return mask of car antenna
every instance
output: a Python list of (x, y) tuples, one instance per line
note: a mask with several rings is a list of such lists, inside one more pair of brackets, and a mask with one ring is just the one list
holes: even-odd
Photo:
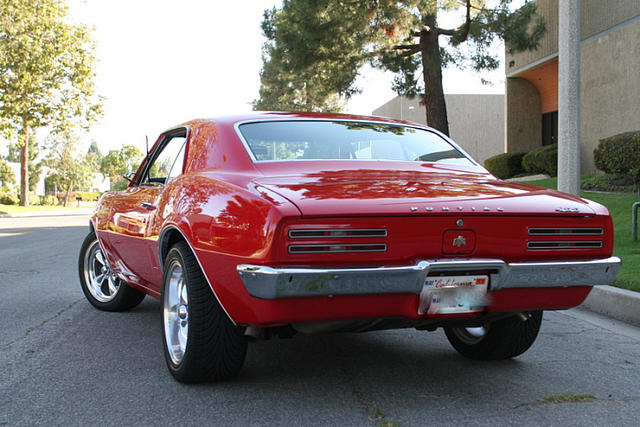
[(145, 135), (146, 145), (146, 155), (148, 158), (149, 152), (148, 135)]

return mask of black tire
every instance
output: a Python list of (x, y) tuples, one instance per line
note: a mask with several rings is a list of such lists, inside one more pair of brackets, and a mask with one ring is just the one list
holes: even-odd
[(95, 307), (101, 310), (115, 312), (128, 310), (140, 304), (146, 294), (129, 286), (115, 276), (106, 262), (95, 233), (91, 231), (86, 237), (81, 247), (78, 264), (80, 282), (83, 293), (89, 302)]
[(245, 359), (248, 342), (244, 336), (244, 328), (234, 325), (218, 302), (201, 270), (195, 257), (186, 242), (179, 242), (169, 250), (165, 263), (162, 287), (162, 302), (163, 308), (162, 323), (164, 356), (169, 370), (175, 379), (184, 383), (192, 383), (227, 380), (237, 376), (241, 369)]
[(542, 310), (524, 313), (529, 317), (524, 322), (519, 314), (484, 325), (483, 329), (477, 328), (448, 327), (444, 328), (448, 340), (459, 353), (467, 358), (479, 360), (501, 360), (516, 357), (529, 349), (537, 337), (542, 321)]

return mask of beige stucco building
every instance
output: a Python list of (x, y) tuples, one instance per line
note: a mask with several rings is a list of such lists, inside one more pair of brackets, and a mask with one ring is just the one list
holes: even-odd
[[(600, 139), (629, 131), (640, 130), (640, 0), (581, 0), (581, 70), (581, 168), (583, 173), (594, 172), (593, 153)], [(539, 146), (557, 142), (558, 82), (558, 0), (537, 0), (538, 13), (543, 17), (547, 25), (547, 31), (538, 50), (506, 55), (506, 120), (505, 151), (510, 152), (529, 151)]]
[[(504, 114), (505, 110), (504, 95), (482, 95), (448, 94), (444, 96), (446, 103), (450, 137), (475, 159), (481, 163), (488, 158), (504, 152), (504, 143), (505, 125)], [(396, 97), (373, 111), (373, 115), (398, 119), (419, 123), (426, 124), (426, 116), (425, 107), (420, 105), (419, 98)]]

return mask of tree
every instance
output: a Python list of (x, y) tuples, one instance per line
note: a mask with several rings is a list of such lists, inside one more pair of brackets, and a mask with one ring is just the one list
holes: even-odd
[(101, 151), (98, 146), (97, 141), (93, 140), (90, 145), (86, 157), (91, 166), (94, 171), (99, 171), (102, 160), (104, 156), (102, 155)]
[(77, 155), (76, 148), (78, 137), (70, 132), (66, 132), (61, 134), (57, 134), (54, 138), (49, 149), (49, 156), (47, 160), (47, 165), (52, 169), (53, 173), (48, 176), (49, 185), (57, 186), (65, 191), (64, 206), (69, 205), (71, 192), (76, 189), (84, 188), (95, 171), (92, 167), (91, 163), (87, 156), (83, 157)]
[[(28, 184), (29, 191), (35, 191), (40, 178), (44, 161), (36, 161), (40, 155), (40, 145), (38, 143), (34, 134), (30, 134), (29, 137), (28, 150), (27, 154)], [(6, 158), (9, 162), (20, 163), (22, 151), (20, 146), (17, 144), (10, 144), (8, 148), (9, 148)]]
[[(499, 61), (488, 48), (495, 39), (502, 38), (510, 51), (535, 49), (545, 31), (545, 23), (538, 18), (534, 23), (535, 3), (527, 2), (519, 10), (510, 10), (511, 0), (415, 0), (390, 1), (370, 0), (285, 0), (282, 8), (265, 11), (262, 29), (267, 41), (264, 48), (264, 63), (261, 75), (260, 99), (254, 103), (255, 107), (278, 109), (302, 104), (308, 109), (324, 109), (330, 102), (328, 97), (337, 95), (347, 99), (358, 91), (354, 84), (360, 69), (365, 64), (397, 73), (391, 87), (400, 95), (413, 96), (420, 95), (426, 107), (426, 118), (429, 125), (448, 135), (448, 123), (442, 83), (442, 68), (451, 65), (478, 70), (491, 70), (498, 67)], [(457, 28), (445, 29), (438, 26), (438, 12), (460, 13), (461, 21)], [(306, 93), (299, 88), (312, 88), (317, 98), (307, 104), (304, 99)], [(448, 39), (441, 44), (441, 38)]]
[(8, 185), (15, 185), (15, 175), (13, 171), (10, 167), (5, 161), (0, 158), (0, 192), (4, 192), (8, 191)]
[(62, 132), (74, 126), (88, 127), (101, 113), (100, 99), (94, 95), (94, 45), (87, 26), (69, 24), (65, 0), (0, 0), (0, 126), (9, 140), (17, 138), (16, 144), (20, 147), (21, 177), (20, 181), (21, 195), (20, 205), (28, 206), (29, 161), (28, 157), (30, 136), (35, 129), (49, 125), (54, 132)]
[(108, 154), (103, 157), (100, 166), (100, 172), (111, 179), (111, 190), (121, 190), (126, 188), (127, 183), (122, 177), (125, 173), (135, 170), (145, 155), (137, 147), (130, 145), (125, 145), (119, 150), (110, 150)]

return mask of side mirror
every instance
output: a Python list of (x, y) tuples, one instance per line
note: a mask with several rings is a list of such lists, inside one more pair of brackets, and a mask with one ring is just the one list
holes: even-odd
[(135, 184), (135, 180), (136, 172), (129, 172), (122, 176), (129, 182)]

